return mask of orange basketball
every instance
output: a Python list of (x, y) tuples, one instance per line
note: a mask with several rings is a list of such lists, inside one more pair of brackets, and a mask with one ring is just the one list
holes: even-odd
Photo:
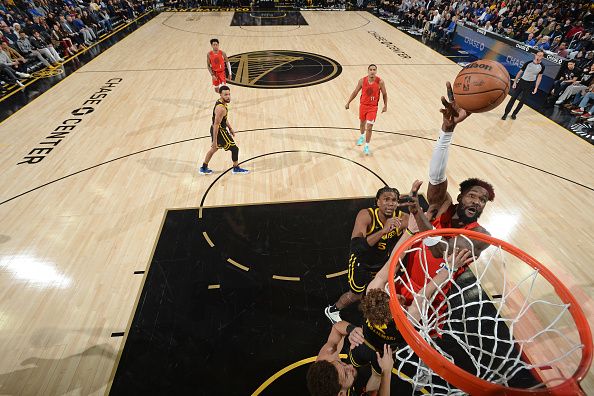
[(475, 113), (487, 112), (495, 108), (504, 101), (509, 91), (510, 83), (509, 73), (500, 63), (490, 60), (478, 60), (467, 65), (459, 73), (454, 81), (453, 87), (453, 91), (456, 103), (462, 108), (470, 112)]

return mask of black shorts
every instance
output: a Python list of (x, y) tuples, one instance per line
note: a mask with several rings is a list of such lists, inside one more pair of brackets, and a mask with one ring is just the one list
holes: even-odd
[[(348, 355), (350, 363), (356, 368), (371, 364), (371, 368), (376, 374), (381, 375), (382, 370), (377, 359), (376, 351), (380, 353), (380, 356), (383, 355), (383, 346), (381, 351), (378, 351), (372, 344), (366, 341), (364, 343), (354, 348), (349, 350), (349, 355)], [(406, 342), (403, 340), (390, 344), (393, 352), (395, 352), (406, 345)]]
[(354, 348), (349, 350), (349, 359), (351, 364), (356, 368), (357, 368), (371, 364), (371, 368), (376, 374), (381, 375), (382, 371), (381, 367), (377, 359), (376, 353), (376, 349), (372, 345), (365, 341), (364, 343)]
[[(233, 136), (229, 133), (227, 129), (219, 128), (217, 136), (217, 147), (225, 150), (226, 151), (232, 147), (236, 146)], [(211, 142), (213, 138), (213, 129), (211, 125), (210, 131), (211, 137)]]
[(350, 290), (355, 294), (361, 294), (365, 292), (367, 286), (381, 268), (383, 264), (379, 265), (371, 266), (361, 262), (355, 254), (356, 253), (350, 253), (347, 276)]

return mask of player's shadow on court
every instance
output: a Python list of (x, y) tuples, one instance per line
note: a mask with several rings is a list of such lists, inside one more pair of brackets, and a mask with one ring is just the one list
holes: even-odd
[[(84, 379), (87, 370), (94, 370), (98, 367), (112, 365), (118, 354), (107, 344), (93, 346), (80, 353), (68, 356), (61, 359), (48, 359), (37, 357), (32, 357), (24, 360), (20, 363), (21, 367), (11, 372), (0, 374), (0, 394), (7, 395), (25, 394), (29, 395), (54, 394), (89, 394), (99, 391), (106, 383), (90, 383)], [(52, 376), (61, 376), (64, 380), (62, 388), (49, 390), (46, 386)], [(65, 376), (72, 374), (71, 379)]]
[(179, 174), (197, 174), (199, 163), (199, 161), (183, 161), (160, 157), (152, 158), (139, 160), (137, 161), (150, 171), (169, 177), (178, 177)]

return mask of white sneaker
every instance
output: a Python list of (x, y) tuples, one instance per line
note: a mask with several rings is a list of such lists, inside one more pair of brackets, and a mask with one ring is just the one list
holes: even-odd
[(32, 76), (31, 75), (27, 73), (16, 72), (17, 75), (24, 78), (28, 78)]
[(559, 105), (563, 103), (565, 101), (561, 100), (558, 100), (554, 103), (557, 105)]
[(23, 87), (24, 85), (18, 80), (17, 79), (16, 83), (18, 86)]
[(594, 122), (594, 117), (590, 117), (592, 118), (589, 118), (585, 121), (590, 122)]
[(329, 306), (324, 309), (325, 314), (331, 322), (333, 324), (334, 324), (342, 320), (340, 316), (340, 311), (336, 310), (338, 311), (331, 312), (330, 310), (331, 306)]

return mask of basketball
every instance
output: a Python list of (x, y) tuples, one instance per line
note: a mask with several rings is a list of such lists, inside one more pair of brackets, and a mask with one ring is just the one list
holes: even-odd
[(490, 60), (478, 60), (467, 65), (458, 73), (453, 85), (453, 91), (456, 103), (463, 109), (473, 113), (478, 113), (487, 112), (495, 108), (504, 101), (509, 91), (510, 83), (509, 73), (500, 63)]

